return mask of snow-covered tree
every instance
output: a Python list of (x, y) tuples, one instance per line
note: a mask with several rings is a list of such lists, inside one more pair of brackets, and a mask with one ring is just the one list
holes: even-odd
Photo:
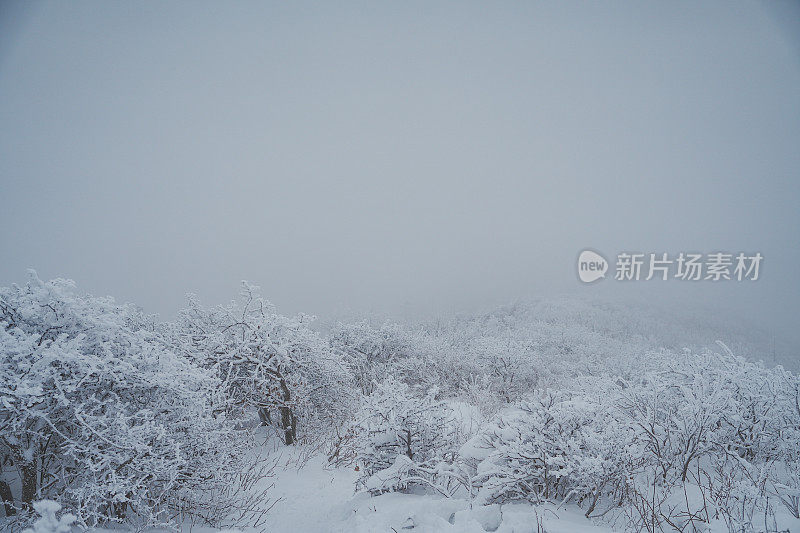
[(593, 395), (547, 390), (532, 395), (525, 401), (500, 413), (480, 434), (469, 441), (462, 449), (462, 456), (473, 462), (480, 500), (487, 503), (525, 500), (538, 503), (546, 500), (586, 502), (588, 516), (593, 512), (602, 498), (614, 501), (626, 490), (626, 480), (642, 462), (633, 430), (618, 419), (607, 407), (609, 390)]
[(409, 485), (424, 484), (446, 493), (455, 476), (452, 466), (455, 461), (460, 440), (459, 430), (449, 406), (435, 399), (435, 389), (422, 396), (415, 396), (406, 384), (390, 376), (383, 381), (375, 384), (373, 392), (364, 398), (363, 406), (356, 415), (353, 427), (354, 438), (350, 444), (355, 448), (355, 461), (361, 469), (359, 484), (372, 493), (406, 489)]
[(0, 289), (0, 448), (9, 458), (19, 478), (10, 485), (22, 487), (17, 496), (26, 507), (39, 498), (55, 498), (72, 510), (82, 526), (134, 518), (149, 524), (165, 521), (176, 506), (184, 509), (209, 500), (217, 484), (227, 483), (241, 465), (240, 447), (229, 422), (212, 412), (213, 393), (218, 387), (214, 376), (169, 350), (165, 342), (131, 306), (115, 304), (111, 299), (77, 295), (72, 282), (59, 279), (44, 283), (32, 272), (27, 285)]
[(257, 410), (264, 424), (279, 424), (286, 445), (297, 441), (299, 424), (326, 423), (342, 419), (350, 400), (349, 374), (341, 353), (330, 348), (326, 340), (308, 327), (314, 318), (303, 314), (289, 317), (278, 314), (272, 304), (259, 296), (256, 287), (244, 282), (240, 298), (229, 305), (205, 308), (192, 298), (172, 329), (175, 347), (199, 366), (210, 371), (220, 381), (223, 393), (228, 399), (227, 410), (241, 415), (251, 409)]
[(377, 327), (364, 320), (350, 324), (338, 323), (329, 336), (331, 347), (344, 354), (349, 368), (353, 375), (355, 384), (362, 394), (370, 394), (373, 390), (374, 386), (388, 375), (405, 382), (408, 386), (421, 392), (429, 390), (433, 386), (442, 386), (441, 380), (433, 366), (436, 349), (433, 338), (418, 328), (412, 328), (389, 322), (384, 323)]

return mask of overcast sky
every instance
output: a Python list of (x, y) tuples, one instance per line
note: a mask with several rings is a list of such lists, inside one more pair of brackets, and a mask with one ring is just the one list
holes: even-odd
[[(800, 314), (800, 10), (797, 3), (717, 2), (610, 3), (468, 2), (257, 2), (5, 2), (0, 11), (0, 285), (24, 281), (26, 268), (36, 268), (42, 278), (71, 277), (86, 291), (134, 302), (169, 319), (191, 291), (210, 304), (232, 299), (242, 278), (254, 282), (285, 312), (305, 311), (325, 317), (342, 310), (449, 311), (556, 293), (636, 293), (649, 298), (686, 298), (748, 315), (794, 336)], [(588, 246), (612, 259), (617, 252), (760, 251), (765, 257), (759, 282), (623, 283), (607, 279), (588, 286), (576, 280), (575, 257)]]

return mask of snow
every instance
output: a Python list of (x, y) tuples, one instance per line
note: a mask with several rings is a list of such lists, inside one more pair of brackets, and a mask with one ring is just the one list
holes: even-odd
[[(569, 323), (569, 312), (544, 322), (523, 311), (462, 320), (432, 328), (386, 324), (340, 325), (327, 335), (308, 329), (308, 316), (284, 317), (245, 284), (240, 303), (206, 309), (193, 300), (175, 323), (158, 323), (131, 306), (74, 293), (69, 283), (32, 279), (26, 287), (0, 288), (0, 399), (3, 406), (0, 459), (9, 517), (0, 527), (33, 527), (30, 533), (69, 533), (71, 528), (116, 527), (141, 530), (175, 526), (198, 533), (226, 527), (225, 533), (403, 531), (578, 531), (698, 529), (706, 533), (798, 530), (800, 482), (800, 377), (785, 370), (746, 360), (721, 343), (713, 350), (658, 350), (633, 330), (614, 330), (614, 320), (588, 328)], [(38, 519), (23, 505), (35, 494)]]
[[(277, 533), (376, 533), (380, 532), (463, 533), (480, 533), (491, 531), (498, 533), (607, 533), (624, 530), (584, 517), (585, 511), (574, 505), (558, 506), (552, 502), (539, 505), (520, 503), (482, 506), (463, 498), (446, 498), (437, 494), (418, 492), (410, 494), (395, 492), (372, 496), (365, 492), (354, 493), (353, 487), (359, 474), (353, 467), (335, 468), (329, 466), (323, 454), (307, 445), (285, 446), (270, 442), (264, 448), (281, 457), (274, 477), (264, 483), (275, 483), (269, 493), (270, 498), (280, 500), (270, 510), (263, 527), (255, 528), (239, 527), (243, 533), (266, 531)], [(776, 509), (776, 524), (780, 531), (800, 531), (800, 522), (782, 509)], [(728, 529), (723, 520), (713, 520), (707, 533), (727, 533)], [(191, 533), (213, 533), (211, 529), (194, 527)], [(690, 490), (689, 497), (701, 498)]]
[(604, 533), (612, 530), (592, 523), (586, 519), (579, 508), (556, 508), (551, 504), (539, 506), (520, 504), (481, 506), (475, 505), (471, 510), (469, 500), (458, 498), (448, 499), (439, 495), (392, 493), (371, 497), (367, 493), (354, 494), (353, 489), (358, 473), (352, 468), (330, 468), (321, 454), (314, 455), (303, 463), (302, 458), (310, 452), (307, 446), (280, 447), (282, 468), (272, 480), (275, 484), (269, 495), (280, 500), (271, 510), (264, 526), (265, 531), (280, 533), (312, 533), (323, 532), (338, 533), (413, 532), (482, 533), (487, 530), (501, 533), (536, 533), (536, 525), (540, 519), (549, 533)]
[(368, 478), (364, 485), (367, 490), (376, 490), (385, 489), (394, 486), (397, 480), (403, 475), (407, 473), (409, 469), (413, 466), (413, 462), (406, 456), (401, 454), (396, 457), (394, 463), (389, 467), (377, 472)]
[(268, 515), (264, 526), (266, 531), (285, 532), (295, 531), (299, 532), (330, 531), (331, 524), (346, 517), (345, 503), (353, 497), (355, 481), (358, 475), (353, 469), (343, 468), (335, 469), (327, 467), (325, 457), (321, 454), (314, 455), (304, 462), (302, 457), (310, 451), (304, 446), (279, 448), (282, 466), (274, 480), (275, 485), (269, 492), (270, 497), (279, 499)]
[(68, 513), (57, 517), (57, 513), (61, 510), (61, 505), (55, 501), (49, 500), (41, 500), (33, 504), (34, 510), (40, 517), (34, 521), (32, 528), (25, 529), (22, 533), (70, 533), (72, 524), (77, 520), (75, 516)]

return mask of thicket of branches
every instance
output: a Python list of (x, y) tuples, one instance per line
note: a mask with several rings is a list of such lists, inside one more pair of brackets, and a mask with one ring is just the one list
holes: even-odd
[(724, 522), (731, 532), (776, 531), (775, 516), (778, 510), (798, 518), (800, 487), (800, 382), (794, 373), (737, 357), (721, 342), (714, 350), (659, 350), (647, 336), (626, 336), (625, 326), (563, 317), (559, 320), (521, 318), (519, 309), (504, 313), (456, 320), (444, 325), (408, 327), (362, 323), (335, 327), (330, 341), (346, 353), (364, 396), (361, 409), (331, 448), (333, 461), (358, 463), (363, 470), (360, 486), (374, 494), (420, 486), (442, 494), (468, 497), (476, 504), (546, 501), (581, 505), (587, 517), (601, 519), (631, 531), (703, 531), (714, 521)]
[(226, 306), (204, 307), (193, 296), (174, 322), (163, 323), (131, 306), (79, 294), (69, 280), (42, 281), (33, 273), (27, 285), (0, 289), (0, 490), (6, 516), (29, 522), (35, 501), (54, 500), (66, 510), (65, 520), (55, 518), (56, 503), (39, 503), (39, 527), (96, 526), (120, 521), (140, 528), (192, 520), (217, 525), (239, 521), (253, 526), (264, 509), (271, 463), (253, 455), (253, 424), (268, 426), (286, 446), (305, 441), (324, 446), (332, 463), (359, 467), (357, 490), (377, 493), (423, 489), (479, 504), (547, 501), (581, 506), (586, 515), (632, 531), (702, 531), (716, 519), (733, 532), (775, 531), (778, 511), (800, 516), (800, 381), (792, 372), (737, 357), (725, 346), (680, 351), (663, 339), (687, 334), (687, 345), (698, 338), (698, 329), (681, 322), (650, 328), (639, 312), (574, 303), (509, 307), (489, 314), (414, 325), (363, 321), (335, 325), (323, 335), (311, 328), (311, 316), (283, 317), (246, 282), (238, 298)]
[(256, 520), (267, 496), (252, 490), (262, 477), (270, 475), (269, 463), (252, 453), (251, 418), (260, 411), (266, 424), (275, 420), (288, 444), (319, 420), (339, 418), (346, 402), (349, 376), (336, 353), (307, 326), (308, 317), (281, 317), (246, 284), (238, 302), (208, 310), (193, 300), (175, 323), (163, 324), (128, 305), (118, 305), (112, 299), (78, 295), (72, 282), (58, 279), (44, 283), (33, 272), (27, 285), (0, 289), (0, 457), (3, 466), (0, 489), (6, 516), (28, 519), (34, 501), (54, 499), (76, 516), (76, 524), (86, 527), (121, 521), (139, 527), (174, 524), (186, 519), (217, 525), (234, 516), (246, 521)]

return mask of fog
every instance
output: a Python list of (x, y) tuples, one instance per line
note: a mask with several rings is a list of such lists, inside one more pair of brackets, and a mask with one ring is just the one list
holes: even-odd
[[(303, 311), (324, 317), (343, 312), (448, 313), (552, 294), (624, 296), (691, 303), (752, 320), (795, 339), (800, 296), (797, 268), (800, 263), (800, 46), (797, 4), (761, 3), (404, 3), (5, 2), (0, 12), (0, 285), (23, 282), (29, 267), (44, 277), (68, 276), (92, 294), (110, 294), (170, 319), (190, 291), (212, 305), (232, 299), (242, 278), (255, 283), (284, 313)], [(576, 278), (576, 255), (586, 247), (601, 251), (612, 263), (617, 252), (760, 252), (764, 257), (760, 279), (754, 282), (617, 282), (612, 276), (587, 286)]]

